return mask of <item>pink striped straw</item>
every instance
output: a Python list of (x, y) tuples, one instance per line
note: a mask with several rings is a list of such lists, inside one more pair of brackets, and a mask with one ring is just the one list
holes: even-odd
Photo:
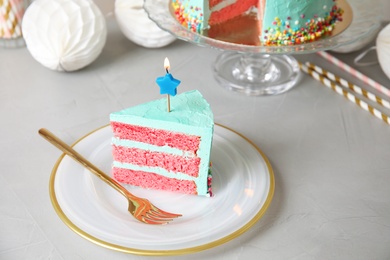
[(343, 62), (330, 54), (324, 51), (320, 51), (316, 53), (335, 65), (362, 81), (368, 85), (374, 88), (389, 97), (390, 97), (390, 90), (384, 86), (370, 78), (358, 71)]

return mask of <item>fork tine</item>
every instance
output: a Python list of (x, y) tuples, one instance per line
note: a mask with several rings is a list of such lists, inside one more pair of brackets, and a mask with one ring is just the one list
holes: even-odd
[(174, 220), (171, 218), (163, 217), (154, 215), (153, 212), (148, 212), (142, 217), (146, 218), (145, 217), (149, 219), (149, 220), (158, 221), (165, 222)]
[(151, 218), (147, 216), (143, 216), (142, 220), (144, 223), (156, 225), (162, 225), (167, 224), (173, 219), (165, 220)]
[(151, 210), (154, 214), (154, 215), (163, 217), (168, 218), (177, 218), (182, 216), (181, 214), (169, 213), (171, 212), (164, 211), (158, 208), (153, 205), (152, 204), (152, 208)]

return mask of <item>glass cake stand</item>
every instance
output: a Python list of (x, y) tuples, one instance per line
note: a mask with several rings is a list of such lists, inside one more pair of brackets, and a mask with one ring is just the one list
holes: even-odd
[[(181, 25), (174, 16), (170, 7), (171, 0), (144, 0), (144, 8), (150, 17), (158, 26), (174, 35), (179, 39), (193, 43), (200, 46), (217, 48), (224, 51), (217, 58), (214, 64), (214, 75), (217, 81), (224, 87), (230, 90), (254, 96), (267, 95), (274, 95), (283, 93), (295, 86), (299, 79), (300, 72), (297, 60), (290, 55), (295, 54), (304, 54), (331, 49), (357, 41), (380, 26), (380, 20), (377, 7), (370, 5), (369, 1), (359, 0), (339, 0), (338, 5), (344, 9), (343, 21), (338, 24), (331, 37), (326, 38), (312, 42), (303, 44), (288, 46), (279, 46), (247, 45), (224, 41), (216, 39), (197, 33), (191, 31)], [(343, 33), (351, 30), (353, 33)]]

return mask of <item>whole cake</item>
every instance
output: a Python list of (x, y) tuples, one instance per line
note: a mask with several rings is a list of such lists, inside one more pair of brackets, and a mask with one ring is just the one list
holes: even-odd
[[(291, 45), (309, 42), (328, 35), (333, 31), (336, 21), (341, 20), (343, 11), (336, 5), (335, 0), (172, 0), (172, 9), (179, 22), (194, 32), (202, 33), (206, 30), (209, 37), (230, 41), (239, 41), (239, 43), (256, 45), (256, 41), (264, 45)], [(232, 36), (235, 39), (227, 39)]]
[(210, 156), (214, 124), (212, 112), (208, 103), (202, 96), (199, 91), (194, 90), (171, 97), (171, 111), (167, 112), (165, 99), (156, 100), (110, 114), (110, 124), (113, 132), (112, 145), (113, 162), (112, 173), (114, 178), (120, 182), (140, 187), (206, 196), (212, 196), (211, 185)]

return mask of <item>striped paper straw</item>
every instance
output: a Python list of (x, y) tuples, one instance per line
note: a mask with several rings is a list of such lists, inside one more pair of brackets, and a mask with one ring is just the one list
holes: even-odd
[(324, 85), (330, 88), (337, 93), (344, 96), (345, 98), (354, 103), (361, 108), (372, 114), (374, 116), (381, 120), (390, 125), (390, 120), (389, 116), (385, 114), (373, 107), (368, 104), (364, 101), (358, 98), (351, 93), (341, 87), (334, 82), (316, 72), (316, 71), (311, 70), (305, 65), (300, 63), (300, 69), (315, 79), (319, 81)]
[(374, 102), (375, 102), (384, 107), (389, 108), (390, 108), (390, 103), (386, 100), (385, 100), (378, 96), (365, 90), (354, 84), (324, 69), (320, 68), (320, 67), (309, 62), (304, 63), (310, 68), (308, 69), (314, 70), (320, 74), (321, 74), (329, 79), (334, 81), (339, 84), (350, 89), (355, 92), (369, 99)]
[(317, 52), (319, 55), (335, 65), (339, 67), (345, 71), (351, 74), (368, 85), (374, 88), (384, 94), (390, 97), (390, 90), (385, 87), (377, 82), (358, 71), (346, 64), (330, 54), (324, 51)]
[(24, 0), (0, 0), (0, 37), (9, 39), (18, 37), (22, 36), (21, 24), (24, 11)]

